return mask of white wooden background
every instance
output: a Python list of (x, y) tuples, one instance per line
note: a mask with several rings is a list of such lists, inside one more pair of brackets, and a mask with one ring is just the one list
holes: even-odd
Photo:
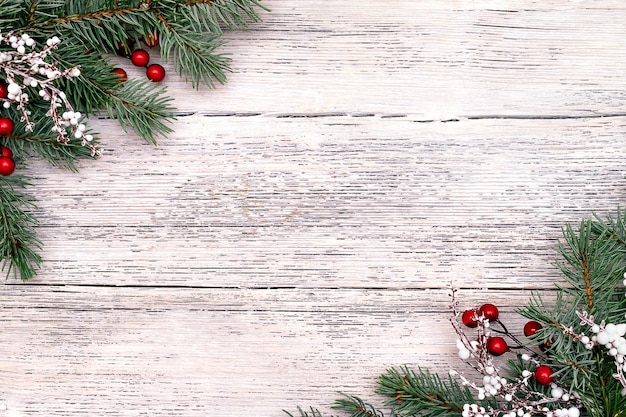
[(171, 75), (166, 79), (180, 113), (174, 132), (155, 148), (124, 132), (112, 121), (96, 121), (93, 125), (105, 134), (105, 155), (99, 162), (83, 162), (77, 175), (33, 161), (44, 261), (39, 276), (27, 284), (7, 279), (0, 288), (0, 416), (281, 416), (283, 409), (314, 405), (325, 411), (341, 390), (375, 402), (376, 377), (388, 367), (404, 364), (427, 366), (443, 373), (456, 364), (453, 331), (447, 323), (447, 283), (460, 287), (465, 307), (488, 301), (498, 304), (510, 328), (519, 331), (522, 321), (513, 310), (526, 302), (530, 289), (549, 290), (560, 277), (552, 265), (562, 225), (596, 214), (604, 216), (624, 202), (626, 161), (626, 5), (623, 1), (265, 0), (272, 12), (247, 31), (228, 34), (224, 51), (233, 55), (233, 71), (226, 86), (195, 92)]

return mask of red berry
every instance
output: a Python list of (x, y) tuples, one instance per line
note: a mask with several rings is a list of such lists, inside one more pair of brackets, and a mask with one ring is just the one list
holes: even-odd
[(12, 133), (15, 126), (12, 120), (6, 117), (0, 117), (0, 136), (8, 136)]
[(117, 43), (118, 50), (117, 51), (118, 55), (127, 57), (129, 56), (129, 52), (132, 48), (134, 43), (131, 39), (127, 39), (123, 42), (121, 42), (121, 41)]
[(157, 32), (151, 32), (153, 33), (149, 33), (144, 36), (143, 41), (148, 47), (155, 47), (159, 45), (159, 36)]
[(144, 67), (148, 65), (150, 58), (149, 53), (146, 51), (142, 49), (138, 49), (133, 52), (130, 57), (131, 62), (136, 66), (140, 67)]
[(466, 326), (472, 328), (473, 328), (477, 327), (478, 323), (477, 318), (477, 313), (474, 309), (470, 309), (463, 312), (462, 317), (462, 323)]
[(121, 68), (115, 68), (114, 67), (113, 72), (118, 75), (118, 80), (119, 82), (123, 82), (127, 80), (127, 74), (125, 70)]
[(13, 159), (9, 157), (4, 156), (0, 156), (0, 175), (5, 176), (11, 175), (14, 172), (15, 168), (15, 163)]
[(146, 71), (146, 75), (148, 79), (154, 82), (158, 82), (162, 81), (165, 77), (166, 73), (165, 74), (165, 70), (161, 65), (157, 64), (153, 64), (148, 67)]
[(13, 153), (10, 148), (9, 148), (5, 146), (0, 146), (0, 157), (4, 157), (13, 158)]
[(536, 368), (536, 369), (534, 374), (536, 382), (542, 385), (549, 385), (553, 380), (552, 376), (553, 372), (551, 368), (545, 365), (541, 365)]
[(8, 95), (8, 85), (6, 82), (2, 81), (0, 81), (0, 98), (6, 98)]
[(541, 329), (543, 327), (542, 326), (539, 322), (532, 320), (526, 323), (523, 330), (524, 334), (528, 337), (533, 335), (537, 333), (537, 331)]
[(479, 311), (484, 317), (490, 321), (494, 321), (498, 319), (499, 315), (499, 313), (498, 309), (495, 305), (487, 303), (487, 304), (482, 305), (479, 310)]
[(549, 340), (539, 345), (540, 350), (544, 352), (548, 351), (551, 347), (553, 343), (553, 342)]
[(495, 356), (499, 356), (505, 353), (509, 350), (507, 342), (501, 337), (488, 337), (486, 346), (489, 353)]

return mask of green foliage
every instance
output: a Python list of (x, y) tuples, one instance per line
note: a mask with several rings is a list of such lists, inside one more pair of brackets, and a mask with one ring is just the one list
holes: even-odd
[[(399, 369), (392, 368), (379, 377), (379, 384), (378, 393), (389, 398), (386, 404), (393, 407), (398, 415), (405, 416), (419, 415), (424, 417), (451, 416), (457, 417), (463, 410), (463, 405), (467, 403), (478, 403), (473, 398), (469, 389), (460, 385), (458, 381), (449, 376), (444, 381), (439, 375), (431, 373), (428, 369), (419, 368), (415, 371), (404, 366)], [(494, 404), (484, 401), (480, 405), (492, 405)]]
[[(120, 83), (119, 87), (111, 92), (111, 98), (107, 106), (107, 110), (110, 117), (116, 117), (124, 128), (129, 127), (151, 142), (156, 143), (155, 134), (163, 136), (172, 131), (164, 122), (174, 118), (170, 111), (169, 103), (170, 99), (165, 94), (164, 90), (156, 87), (148, 81), (142, 80), (129, 80), (124, 83)], [(141, 96), (137, 96), (136, 91), (141, 91)]]
[(322, 413), (317, 409), (310, 407), (309, 410), (305, 410), (300, 407), (297, 408), (299, 414), (295, 415), (290, 412), (286, 410), (283, 410), (287, 416), (292, 417), (324, 417)]
[(613, 358), (598, 348), (589, 350), (563, 332), (563, 328), (571, 328), (576, 335), (588, 331), (587, 327), (581, 324), (576, 312), (589, 312), (597, 323), (604, 320), (608, 323), (623, 323), (626, 309), (623, 283), (626, 261), (624, 239), (626, 228), (625, 212), (618, 210), (617, 218), (583, 220), (576, 231), (570, 226), (563, 228), (564, 239), (558, 250), (564, 261), (557, 264), (567, 282), (559, 287), (554, 301), (547, 303), (539, 293), (534, 293), (527, 307), (520, 310), (521, 315), (544, 323), (544, 327), (535, 337), (539, 343), (550, 343), (546, 358), (555, 370), (562, 385), (568, 385), (579, 394), (590, 416), (604, 417), (622, 415), (626, 407), (626, 397), (619, 395), (622, 387), (613, 376), (615, 369)]
[[(349, 417), (384, 417), (384, 413), (376, 408), (372, 405), (367, 403), (355, 396), (343, 394), (343, 396), (335, 401), (333, 408), (344, 412), (349, 413)], [(390, 416), (394, 417), (395, 413), (392, 411)]]
[[(141, 48), (141, 41), (149, 35), (157, 34), (163, 61), (172, 63), (176, 72), (196, 88), (225, 82), (229, 67), (227, 57), (217, 52), (222, 43), (221, 36), (224, 30), (240, 29), (260, 19), (256, 11), (263, 8), (258, 0), (0, 0), (0, 30), (4, 33), (29, 34), (40, 46), (53, 36), (59, 36), (61, 42), (50, 58), (62, 70), (80, 66), (81, 75), (75, 78), (58, 80), (55, 86), (65, 93), (72, 106), (84, 116), (100, 117), (104, 114), (119, 121), (124, 128), (133, 131), (151, 144), (171, 132), (170, 122), (175, 119), (175, 111), (164, 87), (147, 81), (131, 80), (122, 83), (114, 73), (111, 57), (118, 53), (121, 45), (126, 46), (129, 39)], [(16, 129), (10, 136), (0, 138), (0, 143), (12, 149), (21, 172), (26, 168), (24, 162), (30, 154), (40, 155), (54, 165), (75, 170), (77, 159), (94, 157), (88, 147), (81, 146), (81, 140), (71, 140), (67, 143), (59, 143), (50, 129), (54, 126), (46, 115), (50, 104), (38, 98), (38, 89), (28, 87), (30, 120), (35, 122), (35, 130), (27, 133), (19, 121), (21, 116), (15, 108), (0, 108), (0, 116), (10, 118), (16, 122)], [(28, 211), (34, 208), (32, 199), (14, 190), (28, 186), (28, 182), (12, 179), (1, 180), (2, 204), (0, 214), (5, 221), (4, 227), (7, 232), (0, 236), (1, 260), (8, 269), (24, 280), (32, 278), (41, 258), (34, 254), (41, 248), (35, 234), (36, 223)], [(20, 251), (14, 249), (12, 230), (21, 232)], [(7, 45), (1, 45), (0, 51), (7, 50)], [(3, 74), (0, 68), (0, 81)]]
[[(616, 369), (615, 358), (607, 354), (604, 345), (589, 349), (576, 338), (582, 334), (591, 335), (588, 324), (582, 323), (579, 314), (592, 314), (594, 323), (625, 323), (626, 303), (624, 280), (626, 268), (626, 211), (618, 210), (616, 216), (582, 221), (577, 229), (567, 225), (563, 230), (563, 239), (558, 249), (561, 260), (555, 265), (564, 277), (564, 283), (548, 293), (533, 292), (529, 304), (518, 311), (524, 316), (542, 323), (543, 328), (530, 338), (532, 343), (528, 346), (535, 349), (534, 357), (543, 365), (547, 365), (554, 371), (553, 377), (560, 387), (575, 393), (580, 400), (580, 415), (584, 417), (626, 417), (626, 395), (621, 394), (623, 387), (615, 377)], [(511, 411), (507, 399), (488, 397), (480, 400), (474, 391), (452, 376), (443, 378), (423, 368), (412, 370), (405, 366), (389, 369), (380, 377), (377, 393), (387, 398), (384, 404), (391, 408), (391, 415), (429, 417), (459, 417), (467, 404), (474, 404), (489, 411), (483, 415), (500, 416)], [(556, 409), (564, 405), (552, 399), (550, 386), (541, 385), (531, 377), (515, 387), (515, 400)], [(346, 397), (340, 400), (346, 406), (339, 409), (360, 417), (372, 417), (382, 415), (377, 409), (362, 402), (356, 397)], [(529, 362), (519, 353), (516, 358), (508, 360), (501, 371), (510, 381), (522, 381), (524, 373), (529, 371)], [(312, 408), (311, 417), (322, 417)], [(543, 347), (542, 353), (537, 347)]]
[[(332, 408), (341, 411), (345, 415), (351, 417), (385, 417), (384, 413), (376, 408), (372, 405), (355, 396), (344, 394), (336, 400)], [(316, 408), (310, 407), (308, 411), (298, 407), (298, 415), (301, 417), (324, 417), (322, 413)], [(282, 410), (290, 417), (295, 417), (293, 414), (286, 410)], [(396, 415), (392, 410), (388, 417), (395, 417)]]
[(41, 246), (34, 232), (37, 222), (28, 210), (33, 207), (32, 198), (18, 191), (28, 185), (23, 178), (16, 176), (8, 178), (0, 177), (0, 233), (3, 237), (0, 241), (0, 254), (1, 258), (8, 261), (2, 262), (2, 268), (8, 276), (12, 274), (23, 279), (29, 279), (36, 273), (35, 266), (41, 261), (40, 257), (36, 252)]

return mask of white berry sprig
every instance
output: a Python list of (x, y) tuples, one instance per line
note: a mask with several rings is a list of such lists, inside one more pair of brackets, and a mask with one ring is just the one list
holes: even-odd
[[(450, 375), (459, 379), (461, 384), (476, 391), (476, 399), (480, 401), (490, 398), (496, 399), (499, 407), (483, 406), (476, 403), (463, 405), (462, 417), (528, 417), (535, 416), (558, 417), (579, 417), (581, 406), (579, 397), (574, 393), (569, 392), (552, 381), (549, 385), (551, 389), (549, 395), (531, 388), (530, 382), (533, 378), (541, 384), (534, 373), (527, 369), (523, 371), (520, 377), (509, 380), (501, 375), (501, 371), (494, 360), (494, 354), (490, 352), (489, 341), (492, 331), (489, 318), (478, 310), (467, 310), (462, 314), (458, 309), (459, 304), (455, 297), (456, 290), (452, 287), (450, 295), (452, 300), (450, 307), (453, 313), (451, 322), (458, 336), (457, 346), (459, 357), (482, 375), (480, 382), (474, 382), (456, 370), (450, 370)], [(530, 363), (529, 368), (541, 369), (540, 362), (527, 353), (520, 355), (522, 361)], [(474, 329), (471, 338), (466, 332), (466, 327)], [(467, 312), (475, 312), (468, 316)]]
[[(604, 347), (608, 355), (613, 357), (615, 365), (616, 371), (613, 376), (622, 386), (621, 395), (626, 395), (626, 323), (606, 323), (605, 319), (599, 323), (595, 322), (594, 316), (584, 312), (577, 311), (576, 313), (581, 321), (581, 325), (587, 325), (593, 335), (590, 336), (584, 333), (577, 334), (571, 327), (562, 326), (563, 333), (572, 337), (574, 341), (582, 343), (586, 349), (592, 350), (597, 347)], [(624, 273), (623, 285), (626, 286), (626, 273)]]
[(37, 42), (26, 33), (19, 34), (14, 32), (9, 32), (5, 34), (0, 33), (0, 46), (7, 45), (10, 49), (0, 51), (0, 69), (4, 72), (7, 84), (7, 97), (0, 99), (4, 108), (9, 108), (14, 104), (21, 114), (20, 121), (24, 123), (24, 131), (33, 131), (35, 124), (29, 117), (32, 113), (28, 108), (31, 99), (25, 91), (30, 87), (38, 90), (38, 94), (40, 98), (50, 103), (46, 116), (51, 118), (53, 125), (52, 130), (56, 135), (59, 142), (68, 143), (72, 137), (82, 140), (82, 145), (91, 148), (92, 156), (98, 153), (96, 145), (92, 144), (93, 136), (86, 133), (86, 125), (80, 122), (83, 116), (80, 112), (76, 112), (67, 98), (65, 93), (55, 86), (54, 82), (61, 78), (74, 78), (80, 76), (81, 72), (78, 66), (61, 71), (57, 68), (57, 63), (48, 60), (53, 50), (57, 48), (61, 41), (57, 36), (47, 39), (40, 51), (36, 50)]
[(581, 324), (589, 326), (590, 330), (593, 334), (590, 338), (587, 334), (576, 334), (570, 329), (564, 329), (564, 333), (572, 336), (577, 341), (584, 344), (587, 349), (592, 350), (597, 346), (604, 347), (609, 355), (613, 357), (616, 371), (613, 376), (623, 386), (621, 394), (626, 396), (626, 323), (622, 323), (616, 324), (603, 321), (596, 323), (593, 316), (589, 315), (585, 312), (576, 312), (581, 321)]

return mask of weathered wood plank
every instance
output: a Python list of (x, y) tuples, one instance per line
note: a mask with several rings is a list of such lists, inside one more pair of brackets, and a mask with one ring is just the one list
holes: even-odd
[[(231, 33), (224, 51), (233, 53), (233, 73), (227, 86), (195, 93), (170, 74), (167, 83), (182, 114), (172, 135), (155, 148), (125, 135), (110, 121), (93, 122), (105, 134), (103, 160), (81, 164), (80, 175), (59, 171), (38, 160), (30, 164), (45, 250), (41, 274), (27, 286), (9, 280), (0, 285), (1, 355), (1, 416), (27, 415), (278, 416), (282, 408), (331, 403), (338, 389), (371, 398), (376, 376), (387, 367), (404, 363), (431, 366), (444, 373), (455, 361), (454, 336), (446, 321), (446, 283), (463, 286), (468, 307), (489, 300), (501, 306), (513, 330), (523, 323), (512, 311), (526, 300), (530, 288), (548, 289), (559, 276), (551, 264), (561, 225), (592, 215), (610, 213), (624, 200), (626, 45), (623, 2), (511, 2), (266, 0), (272, 12), (248, 32)], [(132, 76), (140, 73), (122, 60)]]
[[(63, 287), (3, 285), (0, 290), (2, 300), (2, 386), (0, 400), (12, 415), (67, 415), (234, 416), (279, 416), (283, 408), (294, 410), (296, 405), (317, 405), (325, 407), (335, 399), (339, 390), (371, 398), (376, 377), (387, 368), (403, 364), (428, 366), (445, 373), (453, 363), (455, 334), (447, 321), (449, 298), (445, 290), (271, 290)], [(520, 291), (492, 291), (483, 294), (461, 291), (462, 306), (479, 306), (486, 298), (503, 306), (502, 316), (513, 332), (522, 327), (522, 319), (513, 312), (515, 305), (525, 303), (528, 294)]]
[(604, 216), (623, 202), (623, 175), (626, 156), (624, 118), (536, 120), (468, 120), (446, 123), (417, 123), (411, 120), (370, 117), (277, 118), (271, 117), (214, 117), (188, 116), (177, 123), (175, 133), (157, 148), (129, 139), (110, 142), (103, 160), (84, 164), (79, 175), (38, 164), (35, 194), (39, 199), (45, 262), (37, 282), (91, 284), (193, 285), (213, 287), (336, 286), (421, 288), (456, 281), (461, 272), (465, 285), (477, 287), (541, 287), (552, 280), (556, 243), (563, 225), (597, 213)]
[(400, 1), (386, 2), (346, 0), (274, 0), (265, 2), (273, 11), (262, 15), (265, 21), (246, 32), (228, 33), (226, 51), (232, 54), (234, 75), (225, 87), (192, 95), (184, 85), (171, 81), (180, 110), (204, 113), (261, 113), (284, 114), (342, 112), (350, 113), (409, 114), (421, 120), (457, 118), (467, 116), (498, 115), (549, 116), (624, 113), (626, 76), (620, 69), (625, 66), (626, 44), (623, 27), (624, 3), (619, 1), (590, 2), (586, 1), (501, 2), (485, 1)]

